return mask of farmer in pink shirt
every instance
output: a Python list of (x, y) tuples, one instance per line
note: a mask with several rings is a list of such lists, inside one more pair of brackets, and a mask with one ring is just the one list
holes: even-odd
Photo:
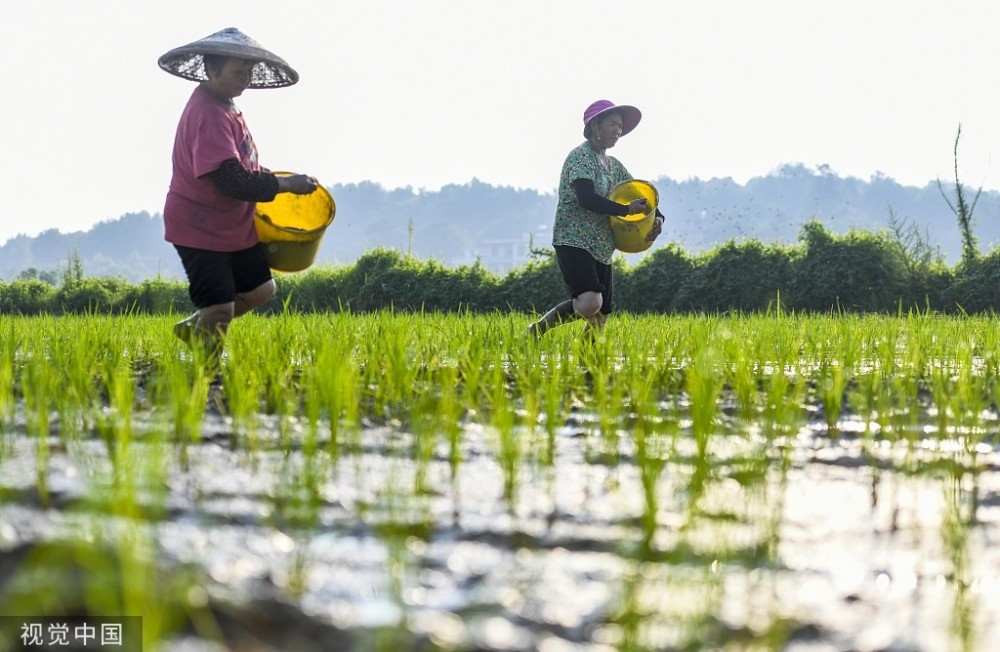
[(164, 208), (165, 239), (173, 244), (180, 255), (189, 283), (189, 295), (198, 311), (173, 327), (176, 335), (189, 344), (204, 344), (209, 353), (217, 355), (231, 320), (265, 303), (275, 294), (275, 285), (254, 225), (255, 202), (271, 201), (277, 193), (310, 194), (316, 187), (316, 179), (299, 174), (277, 176), (259, 165), (257, 149), (241, 113), (232, 100), (248, 88), (275, 88), (296, 84), (299, 76), (287, 63), (235, 28), (229, 28), (169, 52), (159, 58), (159, 67), (172, 74), (199, 82), (184, 109), (176, 133), (172, 159), (173, 172)]

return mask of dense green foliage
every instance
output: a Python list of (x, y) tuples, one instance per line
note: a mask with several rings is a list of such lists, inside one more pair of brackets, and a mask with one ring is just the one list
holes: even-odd
[[(657, 249), (633, 265), (619, 257), (615, 263), (615, 309), (638, 313), (760, 311), (780, 306), (785, 310), (812, 312), (898, 312), (915, 308), (949, 312), (990, 312), (1000, 305), (1000, 250), (950, 268), (938, 257), (919, 257), (891, 232), (850, 231), (842, 236), (830, 233), (816, 220), (805, 225), (795, 245), (764, 244), (757, 240), (731, 241), (709, 252), (694, 257), (673, 244)], [(364, 255), (353, 265), (334, 267), (318, 265), (303, 273), (278, 276), (279, 295), (264, 312), (367, 311), (389, 308), (412, 311), (543, 311), (567, 295), (554, 259), (543, 252), (532, 262), (501, 277), (478, 265), (449, 268), (434, 260), (420, 260), (389, 249), (376, 249)], [(133, 283), (120, 278), (85, 277), (72, 259), (58, 287), (33, 277), (0, 283), (0, 314), (150, 313), (183, 312), (191, 309), (185, 282), (157, 279)]]

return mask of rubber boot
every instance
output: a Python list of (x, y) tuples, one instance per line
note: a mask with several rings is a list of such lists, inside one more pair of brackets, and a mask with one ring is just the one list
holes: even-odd
[(211, 333), (199, 327), (199, 311), (176, 323), (173, 327), (174, 334), (190, 348), (196, 359), (203, 363), (210, 374), (217, 374), (220, 366), (223, 343), (223, 336), (219, 333)]
[(587, 319), (587, 323), (584, 328), (583, 335), (586, 340), (593, 343), (603, 332), (607, 319), (607, 315), (599, 312), (595, 315)]
[(535, 337), (538, 338), (545, 334), (548, 330), (568, 321), (575, 320), (577, 316), (573, 308), (573, 300), (569, 299), (556, 305), (551, 309), (536, 322), (529, 325), (528, 332)]
[(196, 328), (199, 317), (199, 312), (197, 311), (190, 316), (176, 323), (173, 327), (173, 331), (176, 337), (177, 337), (186, 344), (190, 345)]

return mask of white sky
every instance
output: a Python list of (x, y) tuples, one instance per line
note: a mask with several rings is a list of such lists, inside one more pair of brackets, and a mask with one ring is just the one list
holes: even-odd
[(289, 62), (302, 76), (296, 87), (247, 91), (239, 100), (266, 167), (312, 174), (326, 185), (371, 180), (387, 187), (435, 188), (476, 178), (487, 183), (553, 191), (564, 155), (582, 140), (582, 110), (595, 98), (633, 104), (643, 111), (643, 122), (613, 150), (637, 178), (732, 177), (742, 183), (786, 163), (827, 164), (839, 175), (866, 178), (879, 171), (909, 186), (950, 179), (955, 131), (961, 122), (960, 170), (967, 184), (1000, 190), (1000, 170), (990, 167), (991, 157), (1000, 155), (999, 6), (994, 0), (686, 0), (418, 0), (406, 1), (112, 0), (5, 0), (0, 7), (3, 98), (0, 102), (0, 243), (21, 232), (32, 236), (50, 227), (73, 232), (132, 211), (160, 212), (170, 175), (170, 152), (177, 118), (195, 84), (160, 71), (155, 62), (163, 52), (234, 25)]

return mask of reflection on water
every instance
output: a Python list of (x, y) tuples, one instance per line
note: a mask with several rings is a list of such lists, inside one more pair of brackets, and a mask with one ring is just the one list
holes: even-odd
[[(653, 416), (633, 415), (627, 429), (601, 430), (601, 415), (576, 409), (568, 423), (554, 429), (551, 466), (546, 463), (547, 434), (512, 423), (507, 433), (469, 421), (462, 424), (459, 465), (444, 435), (428, 443), (399, 425), (367, 426), (334, 456), (325, 445), (330, 429), (321, 427), (312, 454), (304, 454), (309, 428), (294, 417), (259, 417), (254, 451), (230, 447), (232, 422), (210, 413), (201, 427), (205, 440), (189, 449), (185, 460), (156, 451), (149, 434), (162, 427), (156, 414), (143, 414), (135, 425), (138, 455), (160, 455), (166, 468), (159, 481), (137, 483), (136, 505), (161, 504), (158, 518), (140, 521), (156, 568), (193, 573), (204, 592), (195, 604), (242, 605), (244, 620), (258, 619), (276, 604), (292, 605), (301, 621), (351, 634), (355, 649), (614, 650), (724, 649), (939, 650), (1000, 649), (1000, 553), (997, 548), (1000, 478), (996, 447), (925, 433), (914, 417), (912, 435), (878, 438), (877, 425), (848, 414), (838, 422), (834, 439), (822, 415), (763, 405), (764, 420), (753, 424), (725, 406), (732, 398), (727, 388), (719, 400), (720, 412), (700, 425), (683, 400)], [(35, 461), (40, 449), (23, 431), (20, 411), (0, 462), (0, 543), (7, 552), (2, 603), (9, 607), (45, 580), (39, 568), (13, 560), (26, 547), (99, 530), (108, 545), (130, 530), (128, 524), (95, 510), (94, 495), (113, 494), (115, 482), (104, 441), (83, 438), (47, 451), (49, 509), (37, 497)], [(516, 458), (504, 448), (512, 435), (525, 447)], [(172, 649), (184, 649), (184, 636), (176, 635)]]

